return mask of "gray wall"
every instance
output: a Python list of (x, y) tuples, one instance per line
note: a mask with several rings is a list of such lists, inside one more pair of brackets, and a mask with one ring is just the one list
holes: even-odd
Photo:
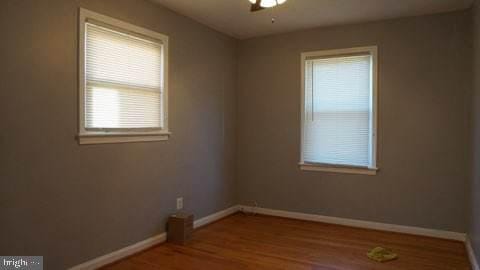
[[(439, 15), (400, 19), (366, 24), (315, 29), (246, 40), (239, 44), (239, 75), (237, 109), (237, 193), (240, 203), (258, 202), (261, 207), (438, 229), (465, 232), (466, 228), (469, 163), (469, 121), (471, 77), (471, 27), (469, 10)], [(300, 171), (298, 167), (300, 147), (300, 52), (307, 51), (362, 46), (379, 45), (379, 93), (378, 164), (381, 171), (375, 176), (353, 175)]]
[(476, 254), (477, 255), (477, 259), (480, 263), (480, 1), (476, 0), (473, 9), (474, 26), (473, 30), (474, 47), (473, 70), (473, 129), (472, 127), (473, 135), (473, 173), (471, 191), (471, 209), (469, 229), (469, 236)]
[[(235, 204), (234, 190), (236, 50), (236, 41), (157, 5), (141, 0), (48, 0), (2, 0), (0, 11), (0, 31), (2, 35), (0, 49), (0, 108), (2, 126), (0, 136), (0, 217), (0, 255), (44, 255), (46, 260), (45, 269), (64, 269), (163, 232), (167, 215), (175, 211), (175, 197), (184, 196), (186, 208), (200, 218)], [(170, 36), (170, 125), (173, 136), (166, 142), (110, 145), (79, 146), (75, 138), (78, 129), (77, 48), (78, 10), (79, 6), (166, 34)]]

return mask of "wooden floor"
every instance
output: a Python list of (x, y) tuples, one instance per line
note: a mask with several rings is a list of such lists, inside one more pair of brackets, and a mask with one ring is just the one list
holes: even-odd
[[(317, 270), (336, 269), (416, 269), (429, 269), (434, 270), (451, 269), (462, 270), (470, 268), (464, 244), (460, 242), (370, 230), (266, 216), (249, 216), (239, 213), (195, 231), (193, 239), (187, 246), (178, 246), (166, 243), (155, 247), (104, 268), (110, 270), (144, 269), (207, 270), (250, 269), (260, 270), (267, 269)], [(399, 259), (386, 263), (371, 262), (366, 256), (367, 251), (376, 246), (383, 246), (391, 249), (399, 255)]]

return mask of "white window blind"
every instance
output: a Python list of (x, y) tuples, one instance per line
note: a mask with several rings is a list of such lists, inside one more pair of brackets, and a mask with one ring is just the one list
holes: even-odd
[(305, 59), (304, 113), (302, 154), (304, 163), (362, 167), (371, 167), (375, 166), (373, 158), (373, 138), (374, 134), (373, 117), (372, 56), (369, 54), (353, 55), (313, 57)]
[(118, 30), (104, 25), (87, 22), (85, 26), (85, 90), (84, 94), (85, 102), (85, 128), (91, 130), (116, 129), (120, 130), (161, 129), (163, 125), (162, 93), (163, 89), (163, 50), (161, 42), (131, 34), (127, 31)]

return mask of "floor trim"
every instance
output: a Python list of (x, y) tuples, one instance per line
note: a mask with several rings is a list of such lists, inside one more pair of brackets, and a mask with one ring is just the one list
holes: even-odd
[(90, 270), (97, 269), (101, 267), (122, 259), (134, 254), (140, 252), (149, 248), (155, 245), (165, 242), (167, 237), (165, 232), (155, 236), (134, 244), (113, 252), (94, 259), (73, 267), (69, 270)]
[(469, 238), (467, 237), (465, 245), (466, 245), (466, 247), (468, 255), (472, 268), (472, 270), (480, 270), (480, 268), (478, 262), (476, 258), (475, 253), (471, 244), (471, 242)]
[[(151, 247), (157, 245), (166, 241), (167, 237), (165, 232), (129, 246), (123, 248), (108, 254), (98, 257), (94, 259), (78, 265), (71, 268), (68, 270), (93, 270), (112, 263), (132, 255), (138, 253)], [(220, 211), (208, 216), (199, 219), (194, 221), (194, 228), (198, 228), (214, 222), (227, 216), (239, 211), (239, 206), (234, 206), (227, 209)]]
[(466, 233), (461, 233), (448, 231), (429, 229), (417, 227), (398, 225), (374, 222), (359, 220), (326, 216), (311, 214), (278, 210), (263, 208), (255, 208), (248, 206), (239, 206), (239, 209), (242, 211), (274, 216), (296, 219), (320, 222), (354, 227), (379, 230), (393, 232), (432, 237), (459, 241), (464, 242), (466, 241)]
[(195, 229), (209, 224), (228, 216), (233, 214), (239, 211), (239, 206), (237, 205), (221, 211), (220, 211), (205, 217), (199, 219), (194, 221), (194, 227)]

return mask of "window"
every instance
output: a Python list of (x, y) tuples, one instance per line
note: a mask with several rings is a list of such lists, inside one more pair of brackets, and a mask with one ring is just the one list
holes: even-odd
[(81, 144), (110, 143), (165, 140), (169, 137), (167, 111), (167, 75), (168, 37), (158, 33), (86, 10), (81, 9), (80, 14), (79, 74), (80, 82), (80, 129), (79, 139)]
[(302, 54), (302, 124), (301, 169), (334, 172), (366, 174), (376, 174), (376, 130), (377, 52), (377, 47), (356, 48), (305, 53)]

